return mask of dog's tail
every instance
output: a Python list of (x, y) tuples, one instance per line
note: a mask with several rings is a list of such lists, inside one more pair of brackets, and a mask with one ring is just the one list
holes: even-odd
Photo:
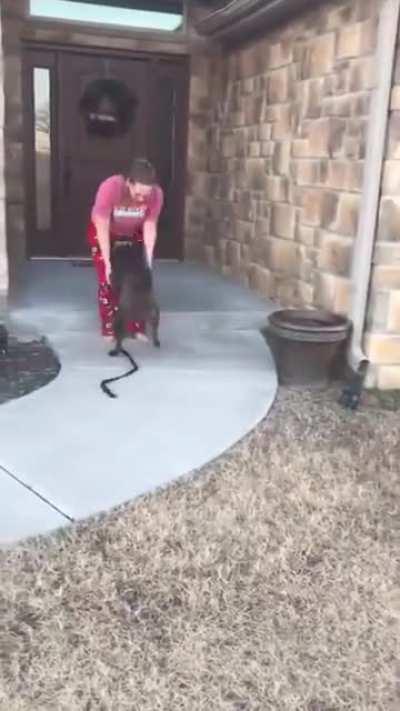
[(110, 383), (116, 382), (132, 375), (138, 371), (139, 367), (136, 362), (133, 358), (127, 351), (122, 348), (118, 348), (108, 352), (111, 357), (119, 356), (117, 355), (122, 354), (128, 359), (132, 366), (130, 370), (123, 374), (123, 375), (108, 379), (102, 381), (100, 386), (103, 392), (109, 397), (113, 399), (119, 397), (108, 387)]

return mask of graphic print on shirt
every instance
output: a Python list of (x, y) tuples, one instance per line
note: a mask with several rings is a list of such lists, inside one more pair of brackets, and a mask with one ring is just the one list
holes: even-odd
[(113, 211), (113, 217), (119, 219), (132, 219), (144, 220), (147, 210), (146, 206), (139, 206), (135, 207), (131, 206), (116, 206)]

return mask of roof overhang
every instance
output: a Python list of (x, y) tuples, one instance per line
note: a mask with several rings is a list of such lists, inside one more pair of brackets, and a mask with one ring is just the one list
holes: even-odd
[(213, 8), (196, 25), (196, 30), (199, 35), (212, 39), (220, 40), (227, 43), (235, 43), (244, 42), (254, 36), (260, 35), (266, 29), (286, 20), (305, 10), (310, 10), (326, 0), (196, 0), (198, 5)]

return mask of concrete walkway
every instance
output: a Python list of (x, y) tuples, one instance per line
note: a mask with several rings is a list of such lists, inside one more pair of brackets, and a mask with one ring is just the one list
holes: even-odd
[(187, 264), (163, 263), (156, 266), (156, 286), (162, 308), (161, 351), (148, 344), (127, 341), (141, 368), (137, 374), (113, 387), (120, 397), (111, 401), (100, 390), (99, 381), (126, 371), (126, 359), (111, 359), (99, 334), (95, 301), (96, 288), (92, 269), (61, 262), (34, 262), (27, 265), (22, 290), (12, 309), (12, 322), (21, 334), (44, 333), (60, 357), (62, 368), (60, 376), (48, 386), (26, 397), (0, 406), (0, 542), (5, 543), (48, 531), (123, 503), (194, 470), (221, 454), (256, 425), (267, 413), (273, 401), (277, 386), (272, 359), (258, 330), (272, 307), (250, 292), (199, 267)]

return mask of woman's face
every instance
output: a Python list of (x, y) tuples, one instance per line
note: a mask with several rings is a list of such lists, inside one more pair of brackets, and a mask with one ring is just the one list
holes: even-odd
[(144, 203), (151, 193), (152, 191), (152, 186), (147, 185), (137, 182), (133, 183), (128, 180), (127, 184), (131, 197), (135, 202), (140, 203)]

